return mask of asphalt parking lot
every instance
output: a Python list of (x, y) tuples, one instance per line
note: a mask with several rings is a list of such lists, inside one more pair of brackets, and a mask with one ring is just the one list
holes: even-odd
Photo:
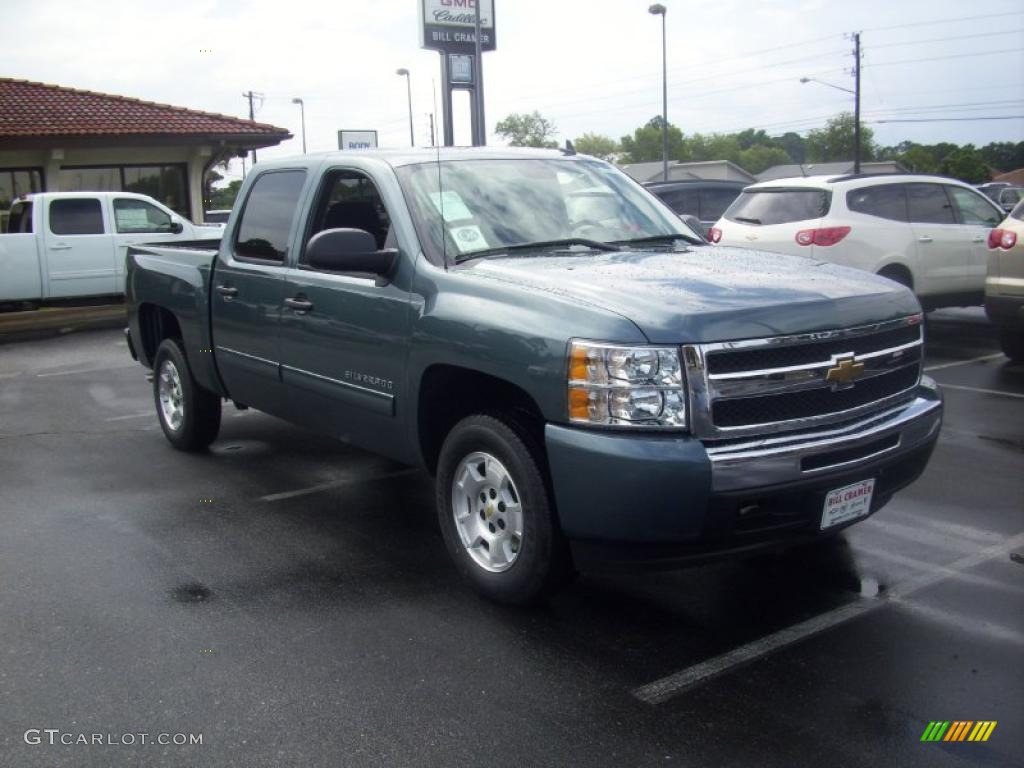
[[(222, 433), (207, 456), (172, 451), (158, 429), (144, 370), (130, 359), (119, 331), (96, 331), (0, 347), (0, 766), (98, 765), (669, 765), (1019, 766), (1024, 724), (1024, 562), (1024, 455), (1024, 368), (1007, 363), (979, 309), (934, 313), (929, 320), (928, 372), (945, 386), (947, 413), (941, 439), (925, 476), (872, 519), (850, 529), (836, 544), (811, 552), (662, 573), (587, 574), (541, 610), (511, 610), (486, 603), (459, 584), (436, 527), (430, 478), (258, 414), (226, 408)], [(997, 721), (987, 742), (920, 742), (925, 727), (933, 721)], [(102, 734), (107, 741), (138, 734), (202, 734), (202, 744), (60, 744), (60, 734)]]

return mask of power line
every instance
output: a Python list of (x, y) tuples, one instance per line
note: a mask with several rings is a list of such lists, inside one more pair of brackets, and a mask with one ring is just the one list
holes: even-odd
[(935, 61), (987, 56), (1005, 53), (1022, 53), (1021, 49), (1017, 48), (1010, 49), (990, 50), (972, 53), (960, 54), (912, 59), (883, 62), (870, 63), (870, 66), (877, 67), (914, 63), (918, 63)]
[(904, 24), (866, 28), (861, 31), (867, 32), (882, 31), (915, 27), (931, 26), (964, 21), (969, 21), (981, 19), (989, 19), (1013, 16), (1024, 15), (1020, 10), (1016, 12), (1007, 12), (995, 14), (985, 14), (953, 18), (940, 19), (929, 21), (921, 21)]
[(872, 50), (880, 48), (907, 46), (939, 42), (956, 41), (978, 38), (982, 37), (987, 38), (1012, 34), (1020, 34), (1024, 33), (1024, 29), (1011, 30), (992, 32), (987, 32), (968, 35), (959, 35), (911, 41), (905, 41), (886, 43), (872, 43)]
[(880, 119), (867, 121), (873, 123), (918, 123), (941, 122), (975, 121), (984, 120), (1011, 120), (1024, 119), (1024, 115), (1013, 115), (1011, 116), (986, 116), (964, 117), (938, 118), (904, 119)]

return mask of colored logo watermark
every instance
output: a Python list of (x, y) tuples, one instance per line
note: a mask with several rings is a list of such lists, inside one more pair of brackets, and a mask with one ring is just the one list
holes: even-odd
[(939, 741), (956, 742), (970, 741), (975, 742), (983, 742), (988, 740), (997, 724), (997, 721), (932, 721), (927, 726), (921, 738), (921, 742), (935, 742)]

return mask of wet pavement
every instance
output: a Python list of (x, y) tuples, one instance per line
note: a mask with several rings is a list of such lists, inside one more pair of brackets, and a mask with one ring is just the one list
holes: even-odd
[[(1024, 565), (1011, 557), (1024, 551), (1024, 367), (1008, 364), (978, 309), (931, 314), (927, 367), (946, 388), (947, 418), (926, 475), (875, 516), (822, 549), (670, 572), (584, 575), (542, 609), (510, 610), (483, 602), (459, 583), (441, 545), (429, 477), (255, 413), (227, 407), (220, 437), (207, 456), (172, 451), (156, 426), (149, 386), (115, 330), (0, 347), (0, 765), (333, 765), (668, 765), (1019, 766), (1024, 714)], [(987, 742), (920, 742), (929, 722), (997, 721)], [(173, 744), (178, 734), (201, 735), (202, 744)]]

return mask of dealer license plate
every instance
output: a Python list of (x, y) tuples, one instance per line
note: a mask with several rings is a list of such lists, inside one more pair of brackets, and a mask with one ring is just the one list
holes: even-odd
[(871, 508), (871, 501), (876, 480), (872, 478), (849, 485), (830, 491), (826, 494), (820, 528), (824, 530), (868, 515)]

